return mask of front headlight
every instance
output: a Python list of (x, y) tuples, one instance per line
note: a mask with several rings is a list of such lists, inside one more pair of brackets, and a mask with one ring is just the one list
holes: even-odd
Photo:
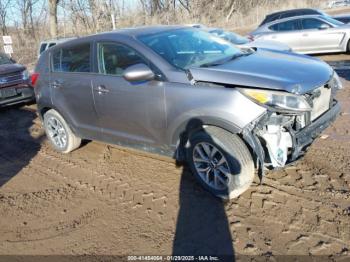
[(24, 70), (22, 73), (22, 80), (28, 80), (29, 78), (29, 74), (27, 70)]
[(292, 113), (298, 113), (305, 112), (313, 110), (312, 109), (307, 101), (301, 96), (292, 94), (285, 92), (274, 91), (268, 90), (253, 89), (247, 88), (239, 88), (239, 91), (246, 96), (256, 102), (263, 105), (274, 109), (277, 111)]
[(335, 70), (333, 75), (335, 88), (340, 89), (344, 88), (343, 87), (343, 85), (340, 79), (338, 74), (337, 74)]

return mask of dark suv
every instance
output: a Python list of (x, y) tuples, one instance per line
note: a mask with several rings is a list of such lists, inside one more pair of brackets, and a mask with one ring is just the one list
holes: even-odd
[(8, 57), (4, 54), (0, 53), (0, 107), (5, 106), (17, 104), (19, 103), (30, 102), (34, 100), (34, 91), (30, 84), (29, 74), (25, 67), (17, 63), (13, 60)]
[(195, 28), (176, 26), (161, 26), (128, 29), (84, 37), (54, 46), (41, 55), (35, 70), (36, 79), (35, 88), (38, 109), (50, 142), (57, 151), (67, 153), (79, 147), (82, 139), (97, 140), (131, 147), (175, 157), (179, 161), (186, 160), (195, 176), (204, 187), (217, 196), (224, 198), (233, 198), (245, 191), (253, 181), (256, 169), (261, 177), (265, 168), (282, 167), (299, 158), (318, 135), (337, 117), (340, 107), (334, 97), (341, 84), (337, 75), (329, 65), (314, 58), (293, 53), (261, 49), (241, 49), (206, 32)]

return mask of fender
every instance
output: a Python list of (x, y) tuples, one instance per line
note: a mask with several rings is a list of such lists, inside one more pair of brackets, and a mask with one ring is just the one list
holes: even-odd
[(76, 130), (78, 130), (74, 124), (72, 122), (69, 117), (68, 117), (55, 107), (53, 104), (49, 103), (42, 103), (41, 101), (40, 105), (37, 110), (40, 118), (43, 123), (43, 113), (42, 115), (43, 109), (48, 108), (48, 110), (53, 109), (59, 113), (64, 119), (72, 130), (75, 135), (80, 136), (80, 133)]
[(172, 146), (174, 152), (173, 156), (176, 160), (180, 162), (185, 161), (185, 154), (184, 149), (188, 138), (192, 133), (197, 131), (203, 128), (203, 126), (215, 126), (224, 129), (229, 132), (234, 134), (241, 133), (242, 129), (230, 122), (226, 120), (214, 117), (206, 116), (196, 116), (198, 117), (188, 119), (182, 122), (175, 130), (172, 134), (170, 140), (171, 148)]
[(241, 133), (242, 129), (230, 122), (224, 119), (220, 119), (215, 117), (205, 116), (199, 116), (194, 118), (188, 119), (181, 123), (175, 130), (172, 134), (170, 144), (173, 145), (177, 145), (179, 139), (183, 133), (187, 132), (196, 131), (202, 127), (203, 125), (207, 125), (214, 126), (224, 129), (230, 132), (235, 134), (237, 133)]

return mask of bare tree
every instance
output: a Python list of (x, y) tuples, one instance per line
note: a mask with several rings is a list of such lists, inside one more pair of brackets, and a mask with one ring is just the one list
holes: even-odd
[(58, 30), (57, 13), (57, 9), (59, 1), (60, 0), (49, 0), (49, 16), (50, 30), (50, 34), (52, 38), (56, 38), (58, 34)]
[(5, 35), (8, 33), (7, 30), (7, 19), (8, 11), (10, 3), (10, 0), (0, 1), (0, 25), (2, 34)]

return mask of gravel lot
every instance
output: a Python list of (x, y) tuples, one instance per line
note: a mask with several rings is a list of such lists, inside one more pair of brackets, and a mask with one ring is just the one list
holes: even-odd
[(94, 142), (90, 142), (72, 153), (63, 156), (50, 148), (35, 110), (35, 105), (0, 110), (0, 254), (44, 255), (59, 254), (157, 255), (186, 254), (234, 254), (276, 256), (281, 255), (329, 255), (348, 260), (350, 253), (350, 92), (349, 71), (342, 70), (345, 88), (337, 94), (342, 104), (342, 115), (316, 141), (302, 160), (284, 170), (268, 172), (261, 185), (255, 184), (240, 197), (225, 204), (204, 191), (192, 178), (186, 167), (177, 167), (172, 159)]

